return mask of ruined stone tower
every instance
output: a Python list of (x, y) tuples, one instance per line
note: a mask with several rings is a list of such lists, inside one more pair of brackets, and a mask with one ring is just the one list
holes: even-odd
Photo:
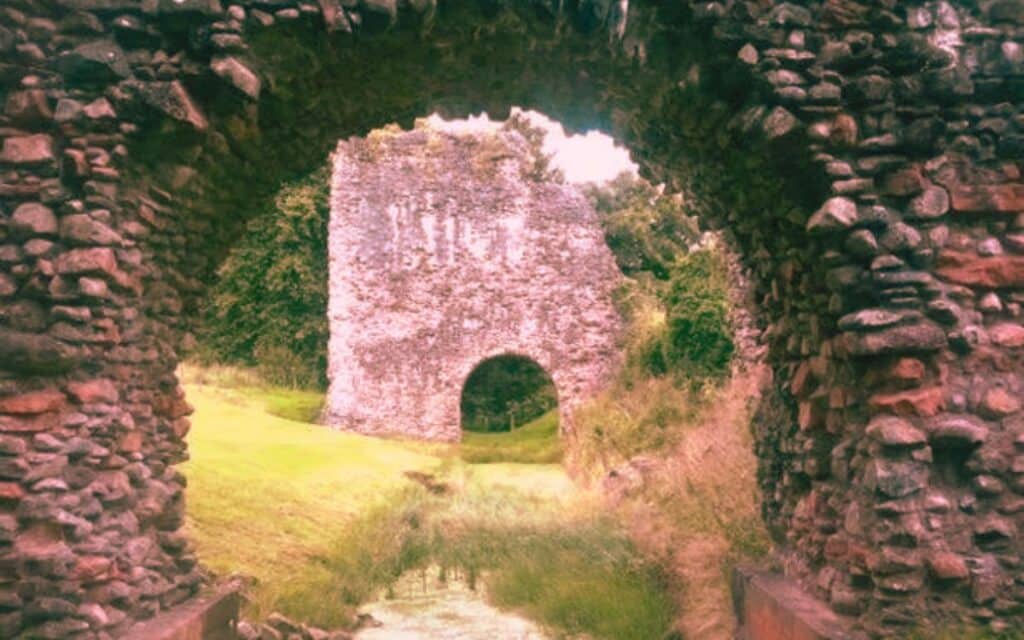
[(620, 319), (611, 297), (621, 278), (593, 208), (573, 189), (541, 179), (524, 136), (507, 128), (468, 133), (421, 121), (414, 131), (379, 130), (364, 138), (340, 142), (334, 157), (330, 223), (329, 386), (325, 423), (366, 433), (404, 435), (433, 440), (457, 440), (460, 436), (459, 400), (466, 378), (483, 360), (503, 354), (532, 358), (549, 373), (556, 386), (564, 426), (574, 405), (601, 386), (616, 362)]

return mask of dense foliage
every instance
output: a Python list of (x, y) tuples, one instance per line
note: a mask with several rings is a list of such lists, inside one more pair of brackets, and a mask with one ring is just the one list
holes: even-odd
[(645, 181), (629, 174), (624, 174), (605, 185), (588, 187), (587, 194), (602, 218), (607, 241), (620, 268), (629, 278), (621, 294), (622, 308), (628, 320), (627, 359), (639, 375), (663, 376), (668, 375), (693, 382), (723, 376), (727, 371), (734, 350), (729, 321), (729, 290), (727, 268), (723, 253), (701, 236), (696, 220), (686, 215), (683, 200), (679, 195), (666, 195)]
[(267, 209), (248, 224), (247, 232), (220, 267), (218, 280), (205, 304), (199, 339), (199, 355), (202, 360), (256, 366), (267, 382), (294, 387), (322, 388), (326, 382), (327, 306), (327, 238), (329, 171), (324, 167), (299, 180), (283, 185)]

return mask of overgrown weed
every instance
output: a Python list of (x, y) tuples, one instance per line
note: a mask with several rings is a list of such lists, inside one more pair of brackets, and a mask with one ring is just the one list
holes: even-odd
[[(665, 380), (653, 379), (613, 393), (582, 414), (580, 436), (572, 444), (585, 452), (573, 458), (587, 461), (590, 478), (602, 482), (609, 500), (623, 522), (631, 523), (631, 535), (647, 556), (661, 559), (679, 588), (677, 629), (687, 638), (715, 640), (732, 635), (734, 623), (729, 585), (731, 570), (737, 563), (755, 561), (769, 550), (769, 540), (760, 517), (756, 467), (749, 426), (764, 370), (757, 370), (736, 375), (720, 386), (703, 387), (697, 391), (677, 387)], [(647, 416), (670, 416), (659, 424)]]
[[(455, 487), (450, 495), (436, 496), (417, 486), (397, 493), (385, 503), (347, 527), (320, 561), (321, 568), (304, 583), (293, 583), (277, 604), (297, 617), (343, 623), (358, 604), (374, 598), (406, 572), (434, 565), (475, 577), (494, 605), (519, 611), (561, 634), (583, 634), (611, 640), (661, 638), (674, 616), (659, 567), (643, 559), (624, 532), (583, 504), (494, 485), (485, 478), (476, 478), (473, 468), (457, 467), (448, 479)], [(324, 593), (338, 593), (347, 607), (341, 611), (317, 596)]]

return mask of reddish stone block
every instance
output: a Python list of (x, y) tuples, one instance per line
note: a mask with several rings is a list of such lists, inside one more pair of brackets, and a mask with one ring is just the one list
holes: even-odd
[(0, 155), (0, 164), (36, 164), (54, 161), (55, 157), (53, 140), (51, 136), (44, 134), (36, 134), (34, 135), (11, 137), (4, 140)]
[(117, 273), (117, 262), (113, 251), (108, 248), (91, 248), (87, 249), (76, 249), (68, 251), (58, 256), (55, 262), (56, 271), (60, 274), (81, 274), (101, 272), (110, 275)]
[(56, 412), (48, 412), (34, 415), (0, 415), (0, 432), (29, 433), (47, 431), (54, 429), (58, 427), (60, 414)]
[(72, 382), (68, 384), (68, 391), (78, 402), (83, 404), (100, 403), (115, 403), (119, 398), (119, 393), (117, 388), (111, 380), (105, 379), (96, 379), (92, 380), (79, 382)]
[(988, 332), (990, 338), (993, 343), (999, 346), (1012, 348), (1024, 346), (1024, 326), (1012, 323), (1001, 323), (990, 328)]
[(951, 191), (953, 209), (958, 212), (979, 213), (987, 212), (1012, 213), (1024, 211), (1024, 184), (1013, 183), (994, 185), (959, 185)]
[(66, 149), (63, 154), (63, 168), (66, 174), (81, 179), (87, 177), (92, 170), (84, 151), (77, 149)]
[(29, 125), (49, 121), (53, 115), (44, 91), (40, 89), (30, 89), (23, 91), (12, 92), (8, 96), (4, 112), (15, 122), (21, 125)]
[(922, 175), (920, 165), (915, 164), (893, 172), (887, 175), (882, 183), (882, 192), (887, 195), (900, 196), (910, 196), (919, 193), (924, 189), (925, 181)]
[(174, 420), (171, 425), (172, 430), (178, 438), (182, 438), (190, 431), (191, 424), (189, 419), (185, 417)]
[(746, 640), (848, 640), (852, 638), (845, 621), (828, 608), (826, 604), (817, 600), (801, 589), (799, 585), (781, 576), (740, 568), (733, 577), (733, 590), (737, 616), (740, 628), (736, 637)]
[(102, 556), (83, 556), (79, 557), (71, 574), (71, 579), (87, 582), (94, 582), (106, 579), (110, 576), (110, 571), (112, 566), (112, 562), (109, 558)]
[(1021, 409), (1021, 402), (1017, 395), (1012, 393), (1003, 387), (994, 387), (987, 390), (982, 399), (981, 407), (985, 414), (992, 417), (1001, 417), (1015, 413)]
[(37, 414), (57, 410), (64, 404), (65, 398), (64, 394), (55, 389), (48, 389), (19, 394), (0, 398), (0, 413), (11, 414)]
[(922, 380), (926, 372), (924, 363), (919, 359), (908, 357), (903, 357), (896, 361), (887, 371), (888, 377), (899, 382), (909, 383), (910, 382), (915, 383)]
[(45, 556), (67, 549), (63, 542), (63, 534), (60, 526), (55, 523), (47, 522), (37, 522), (28, 526), (16, 536), (14, 543), (15, 551), (29, 557)]
[(845, 114), (840, 114), (833, 121), (830, 133), (830, 142), (835, 145), (841, 147), (850, 146), (856, 143), (858, 136), (858, 127), (857, 122), (852, 116)]
[(845, 407), (851, 403), (851, 397), (847, 389), (840, 387), (833, 387), (828, 394), (828, 407), (831, 409), (840, 409)]
[(798, 425), (801, 430), (805, 430), (816, 429), (824, 426), (826, 413), (821, 403), (813, 401), (803, 401), (798, 404)]
[(869, 405), (876, 410), (892, 413), (899, 416), (910, 416), (914, 415), (926, 417), (937, 415), (945, 406), (943, 387), (927, 387), (872, 396), (869, 400)]
[(944, 249), (939, 255), (936, 273), (944, 279), (963, 285), (993, 288), (1024, 287), (1024, 256), (1006, 255), (983, 257), (968, 253)]
[(970, 573), (965, 561), (961, 556), (950, 552), (938, 551), (930, 554), (927, 558), (926, 562), (931, 573), (936, 579), (948, 581), (965, 579), (969, 577)]
[(0, 482), (0, 502), (11, 502), (21, 500), (26, 493), (19, 483), (13, 482)]
[(140, 452), (142, 448), (142, 434), (137, 431), (133, 431), (122, 436), (119, 442), (119, 448), (121, 452), (128, 453)]
[(810, 376), (810, 366), (808, 361), (803, 361), (797, 368), (791, 380), (790, 387), (791, 393), (795, 396), (800, 398), (808, 388), (808, 384)]
[(156, 414), (175, 419), (190, 415), (194, 410), (192, 406), (185, 401), (183, 397), (169, 396), (165, 395), (154, 398), (153, 405), (153, 409)]

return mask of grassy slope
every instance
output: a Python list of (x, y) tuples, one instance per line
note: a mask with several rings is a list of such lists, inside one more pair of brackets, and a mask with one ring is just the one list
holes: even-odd
[(401, 443), (365, 438), (278, 418), (248, 400), (252, 395), (201, 386), (188, 386), (188, 398), (196, 409), (189, 441), (192, 460), (182, 468), (189, 480), (189, 532), (206, 564), (221, 573), (239, 572), (265, 582), (290, 580), (304, 572), (303, 563), (327, 547), (346, 522), (408, 483), (401, 474), (406, 469), (430, 469), (441, 463), (436, 457), (416, 453)]
[[(655, 570), (641, 559), (618, 527), (604, 517), (594, 498), (576, 489), (560, 466), (551, 464), (466, 464), (459, 457), (494, 460), (508, 454), (518, 459), (550, 459), (559, 451), (556, 417), (547, 416), (508, 435), (471, 436), (462, 449), (368, 438), (283, 419), (268, 413), (282, 407), (312, 406), (311, 398), (299, 393), (187, 384), (189, 399), (197, 407), (189, 440), (193, 459), (183, 468), (189, 479), (189, 532), (203, 561), (218, 573), (240, 573), (257, 578), (249, 614), (258, 617), (276, 610), (323, 626), (336, 627), (347, 623), (356, 605), (369, 599), (401, 572), (435, 562), (486, 574), (491, 599), (500, 606), (517, 609), (559, 631), (616, 639), (660, 637), (671, 621), (672, 605)], [(436, 496), (402, 476), (407, 469), (433, 472), (451, 487), (448, 495)]]

